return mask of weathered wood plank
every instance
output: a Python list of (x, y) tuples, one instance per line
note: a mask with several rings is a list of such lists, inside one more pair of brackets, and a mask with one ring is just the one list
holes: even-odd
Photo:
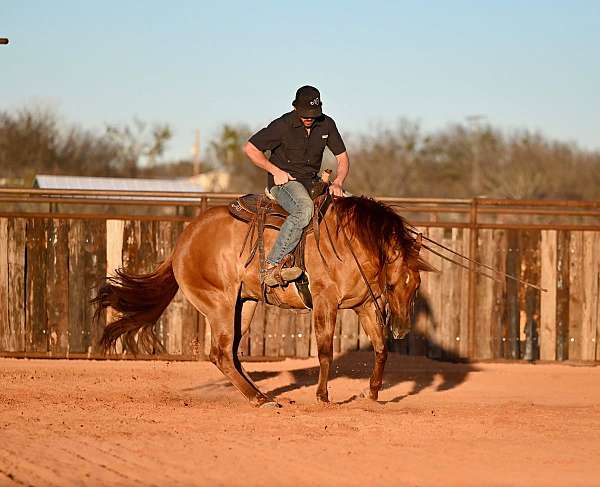
[(47, 237), (47, 219), (32, 218), (27, 220), (26, 237), (26, 253), (27, 257), (26, 278), (26, 293), (27, 299), (26, 322), (26, 351), (39, 352), (48, 352), (48, 336), (47, 332), (48, 324), (46, 309), (46, 284), (47, 280), (46, 265)]
[(250, 355), (256, 357), (265, 356), (265, 304), (262, 302), (258, 302), (250, 328)]
[[(178, 321), (181, 325), (175, 325), (171, 332), (175, 334), (175, 343), (180, 343), (176, 337), (179, 326), (181, 327), (181, 352), (185, 355), (191, 355), (197, 360), (208, 359), (210, 352), (211, 341), (210, 332), (210, 328), (207, 324), (205, 319), (187, 299), (180, 290), (170, 304), (180, 311)], [(174, 250), (177, 240), (189, 222), (175, 222), (171, 227), (171, 248)], [(161, 260), (168, 257), (160, 255)]]
[[(506, 282), (492, 281), (492, 302), (491, 319), (492, 335), (491, 339), (492, 355), (493, 358), (504, 358), (505, 334), (504, 320), (506, 303)], [(501, 273), (506, 272), (506, 256), (508, 247), (508, 243), (506, 231), (498, 229), (493, 231), (493, 254), (492, 267)], [(499, 273), (496, 277), (502, 276)]]
[(11, 331), (8, 312), (9, 308), (9, 280), (8, 257), (8, 218), (0, 218), (0, 351), (8, 351)]
[(100, 353), (104, 351), (100, 346), (100, 339), (103, 333), (106, 323), (106, 314), (99, 315), (98, 320), (94, 320), (94, 309), (90, 301), (97, 295), (99, 287), (103, 284), (107, 271), (106, 244), (106, 223), (100, 220), (93, 220), (88, 222), (85, 228), (86, 233), (85, 262), (85, 288), (87, 292), (85, 299), (85, 318), (90, 331), (91, 347), (91, 353)]
[[(427, 297), (429, 304), (429, 315), (427, 318), (427, 354), (430, 358), (434, 358), (438, 359), (442, 357), (441, 336), (441, 328), (443, 308), (442, 285), (442, 273), (429, 273), (427, 282), (428, 292)], [(437, 242), (441, 242), (443, 238), (444, 228), (429, 228), (429, 238)], [(427, 257), (428, 261), (436, 268), (441, 270), (443, 268), (442, 259), (438, 256), (432, 255)]]
[(581, 359), (588, 361), (595, 360), (596, 350), (596, 320), (598, 296), (599, 292), (598, 285), (598, 276), (600, 272), (600, 246), (593, 246), (599, 242), (596, 237), (598, 232), (585, 231), (582, 235), (582, 247), (583, 293), (581, 333)]
[(358, 315), (352, 310), (350, 309), (338, 310), (338, 316), (341, 322), (341, 330), (340, 351), (344, 352), (357, 350), (358, 347), (359, 331)]
[(9, 218), (7, 227), (8, 233), (8, 278), (9, 282), (8, 297), (8, 312), (10, 331), (8, 343), (8, 351), (17, 351), (24, 352), (26, 335), (25, 330), (26, 312), (26, 277), (25, 273), (26, 259), (25, 253), (26, 245), (26, 220), (19, 218)]
[[(126, 272), (135, 274), (139, 272), (138, 270), (140, 265), (138, 255), (141, 237), (141, 227), (139, 221), (129, 220), (123, 222), (123, 230), (122, 234), (123, 238), (121, 249), (122, 249), (121, 254), (122, 267)], [(117, 343), (117, 351), (124, 351), (122, 344), (119, 340)]]
[(557, 231), (557, 270), (556, 293), (556, 360), (567, 360), (569, 357), (569, 293), (570, 279), (569, 275), (570, 269), (570, 237), (571, 233), (568, 231)]
[(265, 356), (274, 357), (279, 356), (280, 344), (280, 336), (279, 325), (281, 317), (281, 311), (278, 307), (270, 305), (266, 305), (265, 312)]
[[(442, 358), (451, 360), (456, 354), (455, 346), (456, 342), (455, 338), (456, 336), (453, 322), (455, 318), (454, 313), (453, 292), (455, 289), (454, 282), (456, 278), (456, 270), (454, 264), (442, 258), (441, 262), (440, 297), (439, 330), (438, 335)], [(452, 229), (444, 229), (440, 243), (446, 247), (454, 249), (456, 247), (453, 235)]]
[(123, 267), (126, 272), (133, 273), (137, 273), (141, 272), (142, 262), (138, 255), (140, 246), (141, 236), (141, 226), (139, 221), (127, 220), (129, 221), (124, 221), (123, 235), (122, 256)]
[(297, 312), (296, 317), (296, 329), (295, 352), (296, 356), (301, 358), (310, 356), (310, 337), (311, 315), (309, 311), (305, 311)]
[(104, 318), (102, 314), (97, 322), (93, 319), (93, 308), (90, 302), (97, 292), (98, 287), (106, 273), (106, 227), (105, 222), (98, 220), (71, 220), (69, 234), (69, 310), (70, 352), (83, 353), (101, 352), (99, 345), (99, 340), (105, 325)]
[[(177, 294), (160, 317), (155, 328), (158, 336), (166, 352), (170, 354), (181, 354), (181, 311), (176, 302)], [(155, 243), (154, 254), (155, 261), (152, 270), (154, 270), (160, 263), (164, 261), (171, 255), (174, 246), (173, 233), (174, 233), (173, 224), (178, 222), (156, 222), (152, 228), (156, 233), (153, 239)]]
[(106, 244), (107, 266), (107, 275), (114, 275), (115, 271), (123, 266), (123, 236), (125, 221), (121, 220), (106, 220), (106, 232), (107, 240)]
[[(107, 276), (114, 276), (117, 270), (123, 268), (123, 251), (125, 220), (114, 220), (108, 219), (106, 222), (106, 249), (107, 260), (106, 264), (107, 272)], [(105, 310), (104, 319), (108, 324), (117, 318), (117, 312), (110, 307)], [(119, 340), (116, 346), (116, 350), (120, 353), (122, 350), (122, 346)]]
[(82, 220), (70, 220), (69, 235), (69, 290), (68, 294), (69, 298), (69, 351), (77, 353), (86, 353), (91, 343), (91, 338), (89, 335), (89, 328), (86, 328), (86, 321), (85, 302), (87, 294), (85, 290), (85, 262), (83, 248), (85, 244), (85, 232), (84, 227), (86, 222)]
[(46, 301), (48, 322), (49, 350), (54, 354), (67, 354), (69, 350), (69, 264), (68, 260), (69, 252), (69, 221), (55, 219), (49, 220), (47, 252), (47, 270)]
[[(461, 305), (460, 314), (459, 341), (458, 350), (460, 357), (464, 358), (468, 357), (469, 337), (469, 320), (468, 316), (469, 312), (469, 271), (463, 268), (459, 284), (460, 288), (460, 297)], [(471, 259), (470, 252), (470, 229), (463, 229), (462, 246), (462, 254)], [(468, 264), (464, 262), (466, 266)]]
[(596, 281), (595, 310), (594, 319), (596, 324), (594, 341), (595, 345), (595, 360), (600, 362), (600, 256), (598, 253), (598, 249), (600, 249), (600, 232), (595, 232), (595, 242), (593, 247), (596, 253), (595, 257), (599, 260), (597, 261), (596, 274)]
[[(525, 337), (525, 348), (524, 359), (529, 360), (535, 360), (539, 358), (539, 328), (540, 306), (540, 291), (530, 287), (520, 286), (521, 305), (521, 315), (524, 320), (522, 331)], [(541, 272), (540, 249), (541, 235), (539, 230), (522, 230), (520, 236), (521, 244), (521, 280), (539, 285)]]
[(557, 341), (557, 322), (556, 318), (557, 308), (557, 232), (554, 230), (541, 231), (541, 287), (547, 289), (547, 292), (541, 293), (540, 342), (540, 360), (555, 360), (557, 357), (556, 345)]
[(292, 357), (295, 355), (295, 335), (296, 331), (295, 316), (295, 311), (288, 309), (281, 309), (279, 332), (280, 338), (280, 345), (279, 356)]
[[(520, 332), (519, 285), (511, 278), (506, 281), (506, 299), (505, 324), (502, 335), (507, 337), (504, 349), (504, 357), (508, 359), (521, 359)], [(511, 275), (516, 276), (520, 276), (521, 258), (519, 244), (519, 234), (517, 230), (509, 229), (507, 232), (507, 240), (508, 250), (506, 256), (506, 272)]]
[[(420, 272), (421, 284), (416, 296), (414, 313), (408, 338), (409, 355), (418, 356), (425, 356), (427, 353), (427, 348), (429, 331), (433, 317), (433, 313), (430, 296), (429, 283), (430, 273), (424, 272)], [(431, 264), (433, 265), (433, 254), (422, 249), (421, 256)], [(429, 236), (428, 228), (422, 227), (417, 227), (416, 230), (425, 236)]]
[(579, 231), (571, 231), (570, 248), (570, 268), (569, 277), (570, 281), (569, 286), (570, 291), (569, 298), (569, 360), (582, 360), (583, 353), (582, 332), (583, 306), (583, 295), (584, 291), (583, 286), (583, 232)]
[[(140, 224), (140, 236), (139, 247), (137, 253), (136, 274), (145, 274), (154, 271), (158, 265), (157, 248), (157, 232), (158, 222), (154, 221), (142, 221)], [(160, 341), (164, 344), (164, 339), (163, 321), (159, 318), (153, 327), (153, 331)], [(156, 354), (160, 352), (160, 349), (155, 349), (150, 352)]]
[[(493, 281), (478, 273), (476, 279), (476, 299), (475, 326), (474, 330), (476, 335), (473, 342), (475, 346), (473, 351), (475, 359), (489, 359), (493, 357), (492, 342), (492, 331)], [(495, 246), (493, 230), (487, 230), (481, 229), (478, 231), (477, 260), (487, 265), (493, 265), (495, 250)]]

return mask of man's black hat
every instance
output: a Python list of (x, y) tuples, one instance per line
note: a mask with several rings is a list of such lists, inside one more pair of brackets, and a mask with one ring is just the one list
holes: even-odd
[(292, 104), (295, 108), (299, 116), (303, 118), (316, 118), (322, 116), (322, 104), (319, 91), (315, 88), (307, 85), (299, 88), (296, 93), (296, 97)]

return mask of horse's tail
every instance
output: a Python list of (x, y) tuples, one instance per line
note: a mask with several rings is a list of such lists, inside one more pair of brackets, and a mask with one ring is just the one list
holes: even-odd
[(115, 319), (106, 325), (100, 342), (105, 351), (115, 347), (116, 341), (123, 336), (123, 344), (125, 349), (136, 354), (139, 348), (150, 353), (163, 348), (153, 329), (156, 322), (175, 295), (179, 287), (173, 272), (172, 263), (170, 258), (165, 261), (153, 272), (141, 275), (131, 275), (119, 268), (114, 276), (108, 277), (105, 284), (100, 288), (98, 294), (91, 302), (96, 306), (95, 316), (97, 320), (102, 310), (110, 306), (119, 313)]

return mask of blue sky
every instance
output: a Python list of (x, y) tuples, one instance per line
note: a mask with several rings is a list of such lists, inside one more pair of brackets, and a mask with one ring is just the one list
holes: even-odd
[(320, 88), (325, 108), (348, 138), (379, 125), (395, 123), (401, 116), (420, 121), (426, 129), (436, 129), (477, 114), (490, 123), (507, 130), (528, 129), (590, 149), (600, 149), (600, 1), (592, 1), (374, 1), (231, 2), (175, 1), (36, 1), (2, 0), (0, 7), (0, 36), (11, 38), (10, 46), (0, 46), (0, 109), (15, 109), (31, 103), (54, 106), (66, 121), (101, 130), (106, 122), (123, 123), (137, 117), (145, 121), (170, 123), (176, 133), (169, 147), (169, 157), (188, 157), (196, 126), (206, 144), (222, 123), (244, 123), (256, 129), (289, 109), (296, 87), (310, 83)]

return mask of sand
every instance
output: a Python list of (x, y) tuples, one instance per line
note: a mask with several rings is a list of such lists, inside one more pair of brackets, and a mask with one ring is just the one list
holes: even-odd
[(0, 486), (164, 486), (462, 486), (600, 486), (600, 367), (577, 367), (568, 365), (501, 363), (453, 364), (391, 354), (379, 403), (357, 397), (367, 385), (372, 361), (371, 353), (357, 352), (337, 357), (329, 389), (332, 405), (317, 405), (314, 397), (318, 361), (314, 359), (245, 363), (262, 390), (275, 395), (284, 407), (277, 409), (254, 409), (223, 378), (220, 372), (209, 362), (76, 361), (0, 359)]

